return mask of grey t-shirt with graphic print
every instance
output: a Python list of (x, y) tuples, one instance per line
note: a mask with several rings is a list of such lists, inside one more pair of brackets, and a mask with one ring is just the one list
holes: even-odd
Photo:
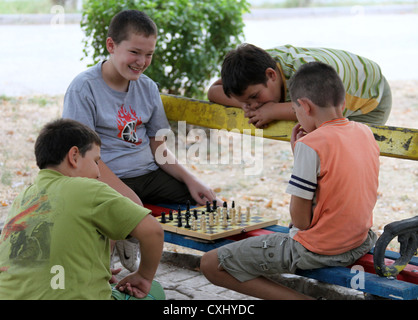
[(101, 68), (103, 61), (94, 66), (78, 75), (72, 82), (66, 92), (64, 100), (63, 118), (70, 118), (85, 124), (97, 132), (102, 140), (101, 157), (105, 164), (120, 178), (130, 178), (140, 176), (156, 170), (158, 167), (152, 154), (149, 142), (149, 137), (155, 137), (159, 129), (170, 129), (157, 86), (150, 78), (142, 74), (137, 81), (130, 81), (128, 92), (115, 91), (106, 84), (102, 76)]

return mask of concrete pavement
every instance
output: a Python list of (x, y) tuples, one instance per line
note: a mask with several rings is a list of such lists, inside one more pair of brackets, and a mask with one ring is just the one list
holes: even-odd
[[(211, 300), (215, 301), (230, 300), (258, 300), (258, 299), (245, 295), (211, 284), (199, 270), (200, 260), (201, 256), (195, 254), (177, 253), (168, 251), (164, 251), (155, 279), (160, 282), (165, 291), (167, 300)], [(302, 277), (295, 275), (286, 274), (274, 278), (275, 281), (311, 296), (317, 298), (321, 297), (330, 300), (364, 300), (363, 294), (358, 291), (337, 286), (321, 283), (315, 280)], [(120, 279), (130, 272), (125, 269), (116, 277)], [(121, 267), (121, 263), (115, 262), (115, 268)]]

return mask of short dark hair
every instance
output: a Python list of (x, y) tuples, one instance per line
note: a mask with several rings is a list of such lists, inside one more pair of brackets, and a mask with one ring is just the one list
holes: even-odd
[(107, 36), (112, 38), (112, 39), (116, 44), (120, 44), (123, 41), (128, 39), (131, 32), (138, 34), (142, 34), (146, 37), (153, 36), (157, 36), (158, 32), (157, 27), (153, 20), (147, 15), (143, 12), (136, 10), (125, 10), (120, 12), (113, 17), (109, 26)]
[(265, 72), (269, 68), (276, 70), (278, 70), (276, 61), (264, 50), (251, 44), (244, 43), (240, 45), (235, 49), (228, 52), (224, 59), (222, 66), (221, 75), (224, 93), (229, 97), (233, 94), (238, 96), (242, 95), (249, 85), (262, 84), (266, 84), (268, 79)]
[(345, 96), (345, 89), (341, 79), (335, 69), (330, 65), (320, 62), (311, 62), (301, 66), (289, 81), (289, 89), (291, 100), (296, 103), (299, 98), (307, 98), (320, 107), (338, 107), (344, 102)]
[(101, 141), (97, 133), (85, 125), (77, 121), (69, 119), (59, 119), (47, 123), (41, 130), (35, 143), (35, 151), (36, 163), (40, 169), (44, 169), (50, 166), (59, 165), (64, 159), (66, 155), (73, 146), (78, 146), (81, 155), (84, 156), (87, 151), (91, 150), (94, 144), (101, 146)]

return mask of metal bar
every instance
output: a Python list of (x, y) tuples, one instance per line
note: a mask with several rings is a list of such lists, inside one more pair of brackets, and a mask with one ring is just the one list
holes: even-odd
[[(248, 124), (248, 120), (244, 116), (244, 112), (239, 108), (223, 106), (206, 101), (192, 99), (174, 95), (161, 94), (161, 96), (166, 113), (169, 120), (178, 121), (185, 121), (189, 124), (216, 129), (223, 129), (266, 138), (285, 141), (290, 141), (291, 131), (296, 122), (290, 121), (278, 121), (272, 124), (265, 130), (257, 129), (252, 125)], [(384, 156), (414, 160), (418, 160), (418, 130), (410, 128), (383, 126), (369, 125), (381, 150), (381, 155)]]

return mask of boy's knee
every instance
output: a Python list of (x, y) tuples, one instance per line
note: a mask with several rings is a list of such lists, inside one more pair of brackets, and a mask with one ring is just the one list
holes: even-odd
[(217, 249), (215, 249), (204, 254), (201, 259), (200, 264), (200, 269), (203, 274), (208, 278), (209, 275), (215, 271), (217, 271), (218, 267), (218, 262)]

